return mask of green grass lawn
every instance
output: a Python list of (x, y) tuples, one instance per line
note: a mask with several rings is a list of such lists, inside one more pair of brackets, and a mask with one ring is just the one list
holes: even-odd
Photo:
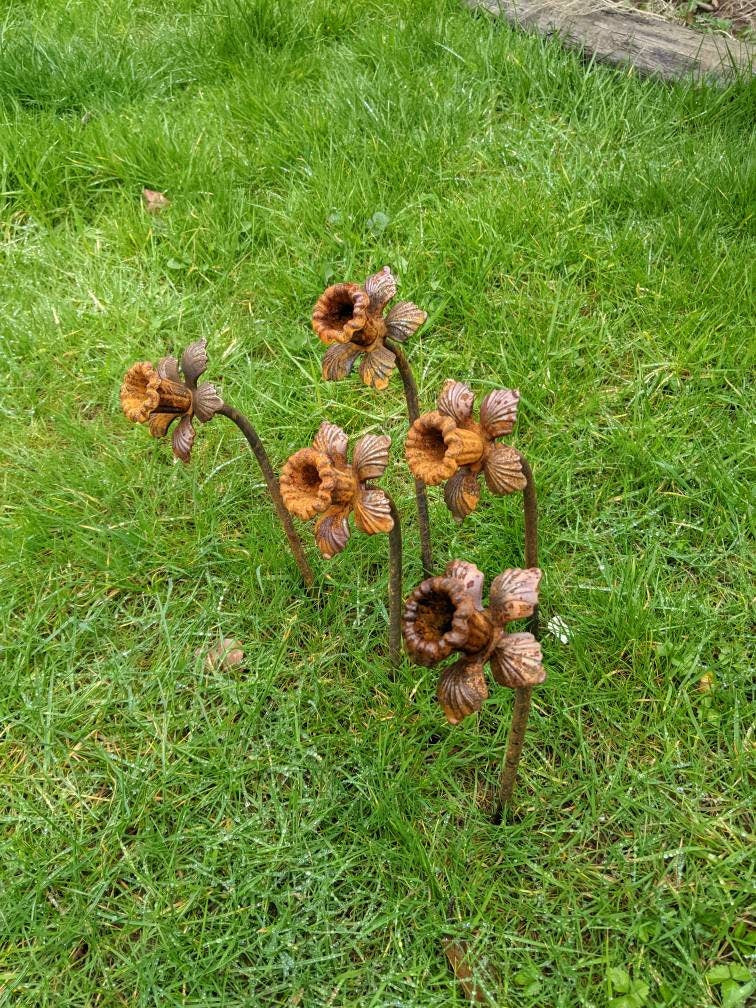
[[(640, 81), (466, 12), (456, 0), (7, 0), (0, 20), (1, 344), (2, 586), (0, 1004), (33, 1008), (144, 1006), (446, 1006), (466, 1003), (441, 952), (445, 933), (468, 940), (487, 967), (498, 1006), (741, 1005), (756, 932), (749, 916), (749, 771), (754, 747), (748, 703), (749, 370), (753, 341), (754, 89), (745, 82), (721, 91)], [(559, 614), (571, 638), (544, 637), (548, 682), (537, 690), (513, 816), (499, 828), (489, 822), (513, 695), (497, 688), (481, 714), (450, 729), (435, 701), (436, 672), (404, 664), (393, 678), (386, 663), (386, 537), (355, 537), (341, 557), (322, 563), (302, 528), (320, 586), (317, 600), (305, 599), (254, 462), (236, 429), (221, 418), (199, 431), (190, 467), (120, 413), (117, 393), (125, 367), (207, 337), (213, 378), (263, 433), (275, 466), (309, 441), (325, 416), (350, 433), (389, 430), (395, 439), (387, 482), (406, 518), (406, 590), (421, 578), (411, 479), (401, 456), (407, 424), (398, 376), (383, 394), (352, 380), (326, 385), (308, 315), (320, 291), (335, 279), (362, 279), (388, 262), (430, 320), (407, 348), (428, 409), (445, 377), (523, 391), (514, 444), (532, 461), (541, 503), (543, 622)], [(521, 499), (485, 496), (465, 525), (455, 527), (436, 488), (429, 492), (439, 563), (460, 555), (492, 575), (522, 561)], [(194, 655), (222, 635), (246, 645), (245, 669), (210, 673)], [(143, 212), (141, 187), (163, 190), (173, 203), (160, 217)], [(733, 963), (740, 994), (721, 979)]]

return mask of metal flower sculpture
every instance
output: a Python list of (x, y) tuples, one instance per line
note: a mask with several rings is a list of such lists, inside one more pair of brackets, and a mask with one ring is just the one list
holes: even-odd
[(314, 528), (315, 542), (324, 558), (330, 559), (344, 549), (350, 537), (349, 515), (353, 515), (355, 527), (370, 535), (381, 533), (389, 534), (390, 552), (389, 602), (390, 618), (389, 651), (392, 664), (398, 663), (400, 648), (401, 566), (401, 531), (398, 513), (389, 495), (372, 483), (383, 475), (389, 460), (390, 438), (385, 435), (364, 435), (355, 445), (352, 462), (347, 461), (347, 434), (337, 425), (323, 421), (310, 448), (301, 449), (289, 458), (282, 468), (280, 482), (282, 498), (289, 512), (307, 522), (317, 516)]
[(202, 339), (189, 345), (179, 360), (173, 356), (162, 357), (156, 365), (146, 362), (137, 362), (126, 372), (120, 391), (121, 407), (127, 418), (134, 422), (147, 424), (152, 435), (159, 438), (165, 435), (173, 421), (178, 420), (172, 439), (173, 454), (182, 461), (188, 464), (195, 437), (194, 418), (205, 424), (216, 415), (223, 415), (235, 423), (245, 436), (258, 462), (274, 506), (305, 584), (309, 588), (315, 581), (289, 513), (284, 506), (277, 481), (265, 448), (249, 420), (235, 408), (224, 403), (213, 384), (208, 382), (198, 385), (198, 379), (208, 367), (206, 340)]
[(479, 709), (488, 697), (488, 689), (483, 671), (488, 662), (495, 682), (510, 688), (532, 687), (545, 681), (540, 644), (530, 632), (509, 633), (510, 622), (531, 616), (538, 603), (538, 587), (542, 574), (538, 568), (506, 570), (492, 581), (488, 608), (484, 608), (482, 598), (484, 574), (471, 563), (455, 560), (448, 565), (443, 576), (426, 579), (409, 596), (404, 608), (403, 631), (407, 650), (415, 663), (425, 666), (434, 666), (457, 651), (462, 656), (443, 671), (438, 686), (437, 695), (448, 721), (454, 725)]
[(405, 604), (402, 625), (406, 648), (413, 662), (431, 668), (455, 653), (461, 656), (443, 670), (437, 688), (437, 696), (448, 721), (454, 725), (480, 709), (489, 694), (484, 669), (488, 663), (495, 682), (515, 690), (515, 700), (505, 759), (500, 778), (498, 820), (502, 808), (511, 798), (524, 739), (530, 707), (532, 688), (546, 680), (540, 644), (532, 632), (510, 632), (509, 623), (526, 617), (535, 628), (541, 572), (538, 568), (504, 570), (491, 584), (488, 607), (484, 607), (482, 599), (484, 575), (474, 564), (456, 560), (449, 563), (443, 576), (426, 579), (410, 595)]
[[(353, 283), (340, 283), (330, 286), (318, 299), (312, 314), (312, 326), (322, 342), (329, 346), (322, 361), (322, 374), (325, 380), (341, 380), (351, 373), (358, 358), (362, 358), (359, 370), (363, 383), (380, 391), (387, 387), (394, 368), (398, 369), (402, 380), (410, 424), (419, 416), (417, 388), (408, 359), (400, 345), (426, 321), (427, 313), (409, 301), (398, 302), (384, 315), (388, 303), (397, 293), (397, 283), (389, 267), (385, 266), (361, 285)], [(415, 486), (422, 559), (426, 575), (432, 574), (432, 553), (426, 493), (422, 482), (416, 479)]]
[(350, 536), (349, 515), (353, 514), (356, 527), (367, 534), (389, 533), (394, 525), (389, 498), (383, 490), (372, 486), (371, 481), (381, 478), (388, 464), (390, 437), (383, 435), (365, 435), (355, 445), (353, 463), (347, 462), (347, 434), (337, 425), (324, 421), (319, 428), (311, 447), (302, 449), (291, 456), (282, 468), (280, 479), (282, 496), (287, 509), (305, 522), (319, 515), (313, 532), (319, 549), (324, 558), (331, 558), (343, 550)]
[(205, 339), (192, 343), (183, 353), (180, 363), (174, 355), (161, 358), (155, 366), (148, 362), (138, 362), (127, 371), (120, 392), (122, 410), (128, 419), (136, 423), (147, 423), (153, 437), (164, 437), (173, 421), (180, 420), (171, 437), (174, 456), (185, 463), (189, 462), (195, 437), (194, 416), (203, 424), (211, 420), (224, 405), (214, 385), (208, 382), (197, 385), (197, 379), (207, 370), (208, 360)]
[(479, 423), (473, 417), (474, 394), (466, 384), (448, 379), (439, 395), (437, 410), (420, 416), (411, 427), (405, 443), (405, 455), (412, 474), (429, 486), (445, 483), (444, 496), (447, 506), (457, 520), (461, 521), (476, 509), (480, 496), (480, 478), (481, 472), (490, 491), (499, 496), (525, 489), (527, 479), (520, 454), (508, 445), (497, 443), (498, 438), (511, 433), (515, 425), (520, 394), (518, 390), (500, 389), (489, 393), (481, 402)]
[(312, 314), (312, 327), (323, 343), (329, 347), (324, 356), (322, 365), (323, 377), (327, 380), (339, 380), (350, 374), (357, 359), (362, 356), (359, 371), (364, 384), (379, 390), (385, 389), (397, 362), (397, 354), (386, 346), (386, 337), (403, 342), (427, 320), (427, 314), (411, 302), (400, 301), (384, 316), (387, 304), (397, 293), (397, 282), (387, 265), (360, 285), (353, 283), (339, 283), (328, 287), (318, 300)]

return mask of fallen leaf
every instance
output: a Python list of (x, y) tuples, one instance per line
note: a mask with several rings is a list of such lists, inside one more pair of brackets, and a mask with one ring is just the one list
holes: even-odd
[(443, 942), (443, 949), (451, 968), (463, 991), (465, 996), (471, 1003), (491, 1006), (495, 1006), (495, 1003), (481, 984), (480, 978), (475, 976), (473, 969), (470, 963), (470, 951), (468, 942), (446, 939)]
[(714, 684), (714, 676), (712, 672), (707, 672), (699, 679), (698, 686), (699, 691), (706, 693), (712, 691)]
[(161, 192), (152, 190), (147, 188), (143, 188), (142, 193), (142, 197), (145, 210), (149, 213), (155, 213), (167, 208), (170, 204), (170, 200)]
[[(233, 638), (224, 638), (208, 650), (204, 657), (204, 663), (208, 671), (228, 670), (241, 664), (244, 658), (244, 652), (241, 644)], [(196, 653), (197, 658), (202, 657), (203, 650), (199, 648)]]

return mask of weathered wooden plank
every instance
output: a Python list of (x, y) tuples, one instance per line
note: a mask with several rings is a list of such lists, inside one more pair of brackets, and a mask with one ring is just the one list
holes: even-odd
[(684, 77), (727, 79), (737, 74), (756, 72), (756, 46), (716, 34), (704, 34), (649, 13), (624, 9), (606, 0), (466, 0), (469, 7), (486, 10), (524, 28), (547, 36), (557, 34), (567, 43), (602, 61), (617, 65), (631, 64), (641, 73), (672, 79)]

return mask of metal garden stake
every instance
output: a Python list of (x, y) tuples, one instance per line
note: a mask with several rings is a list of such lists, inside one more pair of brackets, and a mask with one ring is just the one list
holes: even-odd
[[(532, 471), (526, 459), (512, 447), (498, 442), (498, 438), (510, 434), (516, 422), (520, 394), (517, 390), (497, 389), (485, 396), (481, 403), (478, 422), (473, 417), (474, 394), (466, 384), (449, 379), (443, 386), (437, 402), (437, 410), (421, 416), (412, 424), (405, 443), (405, 457), (414, 476), (428, 485), (444, 484), (444, 500), (457, 521), (461, 521), (476, 509), (481, 494), (481, 474), (490, 492), (501, 496), (522, 490), (525, 527), (525, 564), (530, 569), (538, 569), (537, 530), (537, 503)], [(541, 681), (521, 674), (519, 683), (514, 675), (507, 682), (515, 691), (512, 719), (499, 786), (499, 801), (502, 808), (511, 800), (531, 705), (532, 687)], [(539, 634), (537, 596), (528, 615), (530, 636), (537, 641)], [(468, 675), (464, 692), (469, 693), (471, 680)]]
[(120, 400), (124, 415), (133, 422), (148, 424), (150, 432), (155, 438), (164, 436), (173, 422), (178, 421), (172, 435), (173, 454), (184, 463), (189, 462), (196, 434), (193, 419), (206, 423), (218, 414), (227, 417), (242, 431), (257, 460), (274, 506), (305, 585), (311, 588), (314, 579), (300, 540), (282, 500), (279, 486), (266, 451), (250, 421), (235, 408), (224, 403), (214, 385), (208, 382), (197, 385), (197, 379), (207, 370), (208, 360), (205, 338), (188, 345), (180, 360), (173, 356), (164, 357), (155, 365), (148, 362), (135, 363), (127, 372), (120, 390)]
[[(341, 380), (349, 375), (360, 357), (359, 373), (365, 385), (380, 390), (387, 388), (393, 368), (398, 368), (403, 384), (410, 423), (416, 421), (419, 415), (417, 388), (408, 359), (400, 345), (426, 321), (427, 314), (411, 302), (399, 301), (384, 315), (386, 307), (397, 291), (397, 283), (389, 267), (385, 267), (362, 284), (340, 283), (328, 287), (318, 300), (312, 314), (312, 327), (328, 349), (323, 357), (322, 373), (325, 380)], [(432, 573), (432, 553), (426, 493), (423, 482), (416, 478), (415, 487), (423, 569), (427, 577)]]
[(292, 514), (305, 521), (315, 518), (314, 536), (322, 557), (329, 559), (343, 550), (350, 537), (349, 516), (353, 514), (355, 527), (367, 534), (387, 533), (389, 537), (389, 659), (393, 667), (399, 663), (401, 642), (400, 615), (402, 600), (402, 541), (399, 515), (391, 497), (373, 483), (384, 474), (389, 459), (390, 439), (387, 435), (365, 435), (355, 444), (352, 463), (347, 462), (347, 434), (335, 424), (323, 421), (310, 448), (301, 449), (288, 459), (281, 470), (280, 485), (284, 505)]

